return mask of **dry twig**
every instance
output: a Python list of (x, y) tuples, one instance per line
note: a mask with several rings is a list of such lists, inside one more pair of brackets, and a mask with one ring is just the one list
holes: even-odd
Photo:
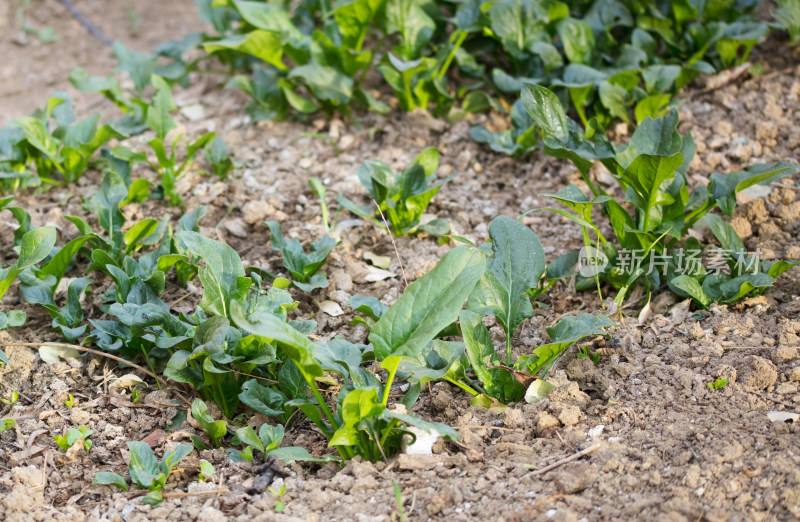
[(0, 343), (0, 348), (5, 347), (16, 346), (36, 348), (45, 346), (67, 348), (85, 352), (95, 355), (108, 358), (132, 367), (154, 378), (162, 387), (167, 385), (151, 371), (134, 363), (117, 356), (78, 345), (63, 343), (46, 342), (38, 343), (27, 343), (13, 342), (11, 343)]
[(556, 468), (585, 456), (595, 451), (601, 447), (600, 443), (593, 445), (545, 467), (541, 469), (531, 472), (531, 475), (536, 476), (542, 475)]

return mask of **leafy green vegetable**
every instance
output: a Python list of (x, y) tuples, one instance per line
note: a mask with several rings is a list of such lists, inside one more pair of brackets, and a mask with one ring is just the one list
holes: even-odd
[(23, 181), (29, 164), (33, 164), (40, 182), (59, 183), (59, 177), (68, 183), (73, 183), (88, 169), (96, 151), (110, 140), (124, 136), (109, 125), (99, 125), (100, 114), (93, 114), (78, 122), (74, 112), (74, 106), (71, 96), (62, 92), (54, 94), (48, 101), (44, 109), (39, 109), (32, 115), (14, 120), (0, 132), (0, 141), (3, 145), (0, 149), (0, 172), (18, 173), (5, 179)]
[(206, 433), (211, 439), (215, 447), (220, 447), (220, 439), (227, 434), (227, 424), (222, 420), (214, 421), (208, 413), (206, 404), (200, 399), (195, 399), (192, 404), (191, 408), (192, 416), (201, 426)]
[(567, 316), (554, 326), (547, 328), (547, 332), (553, 342), (537, 347), (530, 356), (523, 357), (515, 364), (519, 368), (524, 368), (532, 374), (540, 374), (543, 378), (559, 357), (568, 346), (587, 337), (596, 335), (607, 336), (618, 327), (609, 317), (603, 315), (581, 314), (576, 316)]
[(124, 492), (128, 492), (129, 490), (126, 480), (123, 477), (116, 473), (110, 472), (97, 472), (93, 478), (92, 482), (93, 484), (112, 485), (117, 487)]
[(369, 338), (373, 344), (376, 358), (381, 361), (388, 357), (409, 356), (417, 356), (438, 333), (456, 320), (461, 309), (478, 281), (486, 269), (486, 263), (482, 253), (461, 245), (449, 251), (432, 270), (410, 285), (397, 301), (375, 324), (371, 331)]
[[(578, 168), (594, 197), (590, 200), (576, 186), (568, 186), (557, 194), (548, 195), (572, 210), (550, 209), (581, 225), (586, 249), (602, 261), (586, 271), (581, 269), (575, 286), (588, 287), (594, 281), (599, 290), (601, 279), (620, 289), (615, 300), (615, 306), (619, 306), (633, 285), (641, 284), (650, 289), (659, 288), (663, 279), (677, 295), (693, 298), (697, 304), (706, 307), (712, 302), (732, 302), (745, 296), (763, 292), (779, 274), (767, 274), (768, 266), (749, 256), (735, 231), (719, 217), (708, 213), (718, 206), (725, 214), (732, 215), (738, 192), (758, 183), (767, 184), (798, 171), (797, 165), (785, 162), (772, 165), (754, 165), (743, 171), (725, 174), (711, 173), (709, 184), (689, 192), (687, 172), (696, 148), (690, 134), (684, 137), (677, 132), (678, 116), (676, 110), (658, 118), (646, 118), (634, 132), (628, 145), (614, 146), (590, 125), (584, 132), (568, 117), (553, 93), (538, 85), (525, 85), (522, 99), (531, 116), (542, 129), (544, 143), (549, 154), (570, 159)], [(699, 242), (688, 237), (690, 229), (704, 216), (723, 248), (728, 274), (709, 274), (701, 267), (693, 267), (688, 261), (700, 259), (703, 249)], [(609, 171), (625, 195), (624, 201), (618, 201), (590, 179), (588, 173), (595, 161), (600, 161)], [(610, 243), (600, 232), (592, 217), (594, 205), (602, 205), (617, 239), (617, 245)], [(596, 235), (598, 247), (590, 247), (589, 229)], [(784, 272), (791, 264), (779, 265)]]
[(280, 226), (277, 222), (271, 221), (266, 223), (271, 233), (271, 246), (282, 253), (284, 266), (292, 275), (294, 285), (307, 292), (311, 291), (317, 288), (326, 288), (328, 284), (326, 274), (317, 271), (325, 262), (328, 256), (336, 246), (337, 242), (333, 237), (326, 235), (311, 244), (309, 248), (310, 252), (306, 254), (299, 240), (295, 238), (286, 240), (282, 234)]
[[(428, 231), (436, 231), (436, 223), (420, 225), (420, 220), (427, 206), (443, 185), (455, 177), (450, 177), (437, 184), (432, 185), (439, 162), (439, 153), (437, 149), (430, 148), (425, 150), (399, 175), (394, 174), (388, 166), (377, 160), (365, 162), (357, 171), (357, 176), (389, 224), (380, 219), (367, 207), (362, 207), (340, 195), (339, 202), (341, 206), (381, 227), (389, 225), (393, 233), (398, 236), (414, 233), (419, 230)], [(444, 233), (449, 229), (448, 225)]]
[(364, 314), (367, 318), (356, 317), (352, 323), (363, 322), (367, 324), (370, 328), (388, 311), (388, 307), (375, 297), (355, 295), (348, 300), (347, 304), (354, 310)]
[(165, 453), (160, 463), (156, 458), (150, 446), (143, 442), (133, 441), (127, 443), (130, 454), (128, 465), (132, 482), (144, 488), (149, 489), (151, 493), (143, 498), (143, 502), (153, 505), (159, 504), (162, 498), (160, 493), (167, 481), (174, 467), (187, 455), (192, 451), (192, 446), (184, 444), (178, 445), (174, 450)]
[[(296, 446), (280, 448), (280, 445), (284, 437), (284, 428), (280, 425), (273, 426), (268, 424), (262, 424), (257, 436), (253, 428), (249, 426), (237, 429), (236, 436), (249, 450), (245, 455), (251, 456), (253, 449), (258, 450), (266, 460), (267, 455), (278, 458), (288, 462), (297, 461), (320, 462), (329, 462), (331, 457), (314, 458), (304, 449)], [(234, 460), (250, 460), (242, 454), (230, 448), (227, 453)]]
[(512, 373), (500, 367), (502, 362), (495, 352), (490, 335), (479, 314), (465, 309), (460, 315), (461, 332), (466, 346), (466, 353), (470, 364), (477, 378), (481, 383), (486, 394), (497, 399), (503, 403), (520, 401), (525, 392), (525, 387), (515, 379)]
[(13, 282), (22, 271), (32, 266), (46, 258), (50, 253), (56, 241), (57, 234), (55, 228), (50, 226), (46, 226), (31, 230), (23, 235), (17, 259), (11, 266), (5, 269), (0, 269), (0, 299), (4, 295)]
[(489, 228), (492, 252), (487, 264), (487, 269), (470, 296), (468, 308), (483, 315), (493, 315), (499, 320), (506, 333), (506, 364), (511, 364), (511, 350), (514, 331), (521, 322), (533, 315), (533, 308), (526, 292), (536, 287), (545, 269), (545, 258), (543, 249), (537, 235), (516, 220), (503, 216), (494, 219)]
[(82, 426), (77, 429), (71, 427), (64, 436), (52, 436), (62, 451), (67, 451), (76, 443), (80, 442), (87, 454), (91, 448), (93, 443), (89, 438), (94, 432), (86, 426)]
[(800, 0), (777, 0), (778, 8), (772, 12), (773, 16), (781, 23), (783, 27), (788, 33), (792, 42), (796, 42), (800, 41)]
[[(271, 313), (259, 312), (248, 314), (237, 302), (232, 305), (233, 320), (238, 327), (252, 334), (273, 339), (294, 364), (311, 392), (313, 399), (297, 394), (288, 404), (301, 410), (321, 431), (344, 460), (358, 455), (370, 460), (385, 458), (399, 451), (404, 437), (409, 432), (402, 426), (413, 425), (430, 432), (435, 430), (446, 437), (456, 437), (457, 433), (442, 425), (426, 423), (413, 414), (387, 409), (389, 390), (402, 360), (408, 358), (404, 371), (408, 373), (414, 365), (414, 357), (420, 354), (441, 330), (453, 322), (486, 267), (482, 253), (464, 247), (459, 247), (446, 254), (437, 267), (411, 285), (400, 299), (375, 322), (370, 338), (374, 345), (374, 353), (389, 373), (386, 385), (359, 366), (365, 351), (339, 338), (325, 344), (311, 342), (298, 331)], [(248, 445), (273, 456), (290, 460), (309, 459), (306, 452), (298, 448), (278, 448), (270, 451), (264, 437), (256, 437), (252, 430), (242, 430), (236, 435)], [(325, 401), (319, 389), (319, 381), (326, 371), (335, 372), (346, 381), (332, 410)], [(247, 401), (257, 410), (274, 416), (278, 405), (264, 387), (253, 383), (248, 386)], [(404, 407), (409, 407), (419, 394), (420, 386), (418, 382), (410, 387), (401, 401)], [(252, 450), (234, 453), (238, 458), (252, 458)], [(463, 351), (463, 345), (456, 348), (456, 356)], [(416, 371), (426, 371), (422, 366)]]
[(243, 299), (253, 281), (245, 276), (244, 268), (237, 252), (226, 244), (207, 238), (196, 232), (190, 231), (183, 231), (176, 235), (183, 242), (191, 253), (206, 261), (206, 266), (199, 271), (199, 279), (203, 285), (204, 291), (200, 305), (205, 311), (224, 317), (228, 317), (231, 302)]
[(0, 424), (0, 433), (1, 433), (8, 430), (17, 425), (16, 421), (12, 418), (8, 418), (3, 420)]

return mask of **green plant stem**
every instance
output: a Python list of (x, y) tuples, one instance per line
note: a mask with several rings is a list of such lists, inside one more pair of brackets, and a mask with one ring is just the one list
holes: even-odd
[[(363, 82), (368, 71), (373, 69), (374, 64), (376, 59), (379, 55), (380, 51), (381, 50), (388, 35), (384, 33), (376, 46), (375, 46), (372, 58), (370, 62), (369, 66), (364, 68), (360, 76), (355, 83), (353, 90), (355, 92), (359, 90), (362, 83)], [(361, 42), (363, 44), (363, 36)], [(361, 48), (359, 45), (359, 52)]]
[(708, 202), (699, 209), (695, 211), (687, 217), (685, 221), (686, 221), (682, 231), (682, 235), (685, 235), (688, 230), (700, 219), (712, 209), (716, 204), (716, 202)]
[(327, 4), (327, 0), (319, 0), (319, 4), (321, 13), (321, 17), (324, 24), (324, 22), (329, 16), (328, 8)]
[(386, 384), (385, 384), (383, 397), (381, 402), (384, 407), (387, 406), (390, 392), (392, 384), (396, 373), (397, 369), (396, 367), (393, 371), (389, 371)]
[[(598, 266), (595, 259), (595, 272), (594, 277), (596, 285), (598, 291), (598, 295), (602, 304), (603, 302), (599, 274)], [(584, 244), (587, 249), (591, 247), (591, 241), (588, 234), (587, 228), (585, 226), (581, 226)], [(598, 248), (599, 246), (599, 235), (598, 237)], [(603, 304), (603, 310), (605, 307)]]
[(392, 420), (386, 429), (385, 429), (380, 441), (381, 446), (385, 445), (387, 439), (391, 432), (398, 424), (398, 423), (397, 419), (392, 419)]
[(650, 208), (646, 208), (644, 212), (642, 232), (647, 233), (649, 230), (649, 225), (650, 219), (649, 212)]
[(402, 74), (403, 79), (404, 91), (405, 104), (406, 104), (405, 110), (410, 111), (416, 108), (418, 108), (416, 104), (413, 99), (413, 95), (411, 91), (410, 76), (404, 71)]
[(470, 387), (460, 382), (450, 378), (444, 376), (444, 380), (459, 387), (468, 393), (473, 396), (477, 396), (479, 393)]
[(579, 170), (584, 181), (590, 189), (594, 197), (601, 195), (600, 193), (593, 183), (592, 183), (588, 174), (588, 169), (585, 173), (583, 170)]
[(462, 30), (459, 34), (444, 63), (437, 73), (437, 78), (440, 79), (444, 77), (452, 62), (458, 49), (460, 48), (467, 35), (467, 32)]
[(468, 382), (469, 386), (474, 390), (476, 390), (480, 393), (485, 394), (483, 395), (488, 395), (488, 394), (484, 388), (479, 383), (474, 381), (471, 379), (466, 375), (464, 375), (464, 379)]
[[(154, 376), (156, 372), (152, 362), (148, 356), (147, 352), (145, 350), (143, 345), (141, 348), (145, 361), (146, 361)], [(160, 380), (156, 379), (157, 387), (158, 385), (159, 390), (161, 390)]]
[[(311, 389), (314, 396), (317, 400), (321, 409), (335, 431), (339, 426), (326, 404), (314, 381), (312, 379), (311, 381), (307, 381)], [(353, 455), (351, 448), (336, 445), (335, 448), (344, 461), (352, 459)]]
[(512, 340), (511, 336), (512, 334), (510, 330), (506, 328), (506, 364), (511, 367), (512, 363), (511, 356), (512, 348)]
[(317, 400), (323, 412), (330, 423), (334, 430), (339, 428), (339, 426), (323, 398), (316, 385), (313, 381), (309, 382), (312, 392), (314, 396)]

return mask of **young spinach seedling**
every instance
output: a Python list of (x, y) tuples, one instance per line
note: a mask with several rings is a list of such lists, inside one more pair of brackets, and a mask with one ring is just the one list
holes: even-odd
[(324, 264), (327, 258), (336, 246), (337, 242), (332, 236), (326, 235), (312, 243), (309, 248), (309, 253), (305, 252), (300, 241), (296, 238), (285, 239), (278, 222), (270, 221), (265, 223), (270, 228), (271, 236), (270, 240), (271, 246), (282, 253), (284, 267), (289, 271), (293, 278), (293, 284), (304, 291), (310, 292), (318, 288), (325, 288), (329, 285), (325, 272), (319, 272), (319, 268)]
[(77, 429), (71, 428), (67, 431), (66, 435), (60, 436), (52, 436), (62, 451), (68, 451), (75, 443), (80, 442), (87, 453), (88, 453), (91, 448), (93, 443), (89, 438), (94, 432), (86, 426), (82, 426)]
[(453, 179), (454, 175), (435, 183), (435, 173), (439, 164), (439, 151), (431, 147), (420, 153), (408, 167), (399, 175), (395, 174), (388, 165), (376, 160), (368, 161), (357, 170), (357, 176), (379, 209), (386, 218), (388, 224), (376, 217), (371, 205), (361, 207), (340, 194), (338, 200), (340, 205), (357, 215), (374, 223), (381, 228), (389, 226), (396, 237), (414, 233), (420, 230), (436, 235), (445, 235), (449, 230), (449, 223), (441, 219), (434, 219), (421, 225), (421, 219), (428, 205), (444, 184)]
[(725, 388), (729, 383), (728, 379), (721, 378), (717, 378), (715, 381), (707, 383), (707, 387), (711, 390), (719, 390)]

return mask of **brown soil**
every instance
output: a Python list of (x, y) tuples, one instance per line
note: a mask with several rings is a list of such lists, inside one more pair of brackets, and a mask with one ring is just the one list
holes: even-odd
[[(640, 327), (633, 308), (612, 341), (621, 354), (603, 358), (597, 366), (568, 352), (551, 376), (558, 387), (544, 402), (513, 406), (500, 414), (469, 407), (465, 394), (443, 382), (424, 392), (414, 409), (426, 418), (449, 423), (459, 430), (461, 442), (440, 447), (432, 460), (402, 459), (376, 465), (355, 461), (345, 467), (292, 464), (287, 469), (286, 511), (277, 515), (272, 493), (249, 493), (257, 472), (251, 465), (234, 464), (219, 450), (191, 453), (165, 491), (193, 493), (151, 508), (140, 502), (141, 490), (123, 493), (90, 484), (97, 470), (125, 473), (126, 441), (147, 439), (159, 454), (200, 431), (188, 424), (166, 431), (188, 390), (147, 388), (137, 406), (107, 389), (110, 381), (129, 372), (100, 357), (46, 364), (29, 348), (6, 348), (11, 365), (0, 370), (0, 394), (21, 393), (15, 406), (0, 406), (0, 418), (18, 418), (18, 429), (0, 434), (0, 520), (397, 520), (393, 483), (399, 483), (408, 520), (787, 520), (800, 517), (800, 426), (768, 420), (768, 411), (800, 411), (800, 271), (792, 270), (763, 297), (696, 315), (666, 295), (656, 299), (650, 320)], [(210, 78), (200, 78), (176, 97), (181, 105), (202, 104), (206, 116), (198, 121), (180, 120), (191, 136), (213, 128), (226, 139), (241, 167), (226, 184), (194, 170), (180, 184), (188, 208), (208, 206), (203, 232), (232, 244), (246, 264), (281, 271), (280, 255), (269, 248), (264, 220), (282, 221), (284, 231), (310, 241), (322, 234), (319, 203), (307, 187), (308, 177), (320, 176), (331, 193), (365, 197), (353, 173), (364, 160), (376, 158), (401, 168), (425, 147), (436, 146), (444, 153), (440, 174), (460, 173), (435, 199), (429, 211), (452, 222), (455, 234), (485, 241), (491, 219), (500, 214), (516, 216), (547, 201), (539, 196), (580, 178), (568, 164), (538, 154), (522, 163), (484, 150), (470, 140), (466, 120), (448, 126), (423, 114), (358, 115), (351, 121), (249, 124), (243, 117), (244, 95), (223, 89)], [(698, 145), (693, 182), (702, 184), (711, 170), (730, 171), (754, 163), (796, 159), (798, 151), (797, 99), (800, 94), (800, 60), (781, 43), (771, 42), (753, 60), (766, 68), (765, 74), (704, 94), (696, 92), (681, 107), (683, 130), (692, 130)], [(67, 89), (66, 76), (77, 65), (99, 75), (114, 66), (109, 52), (65, 15), (56, 0), (46, 0), (28, 10), (35, 23), (53, 25), (61, 41), (46, 47), (30, 36), (24, 48), (11, 43), (16, 31), (7, 31), (0, 48), (9, 61), (2, 67), (2, 122), (41, 106), (50, 91)], [(298, 318), (316, 317), (319, 336), (326, 340), (338, 333), (355, 342), (366, 339), (365, 328), (348, 326), (353, 313), (345, 303), (352, 294), (374, 295), (391, 305), (404, 287), (390, 237), (341, 213), (342, 241), (326, 264), (331, 287), (310, 297), (298, 293)], [(191, 0), (167, 3), (85, 0), (75, 5), (109, 33), (141, 49), (200, 27)], [(747, 236), (747, 247), (783, 257), (800, 257), (800, 199), (795, 179), (787, 178), (763, 199), (750, 201), (737, 210), (735, 226)], [(94, 192), (101, 174), (90, 171), (76, 186), (17, 196), (37, 224), (58, 225), (64, 242), (78, 233), (63, 215), (85, 215), (80, 199)], [(601, 310), (597, 296), (560, 286), (548, 295), (534, 317), (519, 328), (514, 344), (520, 354), (546, 340), (545, 328), (567, 313)], [(580, 229), (552, 214), (534, 212), (525, 221), (540, 236), (549, 258), (581, 245)], [(429, 236), (396, 240), (409, 280), (430, 269), (448, 248)], [(0, 342), (58, 340), (41, 309), (28, 308), (29, 321), (24, 329), (0, 332)], [(64, 455), (50, 437), (81, 424), (93, 429), (90, 454)], [(367, 283), (366, 251), (392, 257), (393, 279)], [(288, 432), (286, 441), (321, 452), (325, 446), (306, 421)], [(153, 201), (126, 209), (128, 220), (178, 213)], [(190, 310), (199, 300), (199, 295), (173, 286), (163, 299)], [(592, 454), (539, 475), (535, 471), (592, 445), (600, 445)], [(197, 482), (200, 458), (210, 461), (217, 469), (220, 484)], [(126, 4), (146, 18), (136, 39), (127, 34)], [(341, 303), (347, 314), (336, 318), (317, 311), (324, 298)], [(714, 392), (706, 385), (719, 377), (731, 384)], [(0, 238), (9, 245), (13, 227), (2, 224)], [(19, 299), (13, 289), (3, 301), (5, 310)], [(69, 392), (77, 399), (72, 409), (63, 406)], [(108, 281), (97, 279), (94, 292), (108, 287)], [(85, 111), (98, 101), (84, 97)], [(228, 494), (201, 494), (227, 488)]]

